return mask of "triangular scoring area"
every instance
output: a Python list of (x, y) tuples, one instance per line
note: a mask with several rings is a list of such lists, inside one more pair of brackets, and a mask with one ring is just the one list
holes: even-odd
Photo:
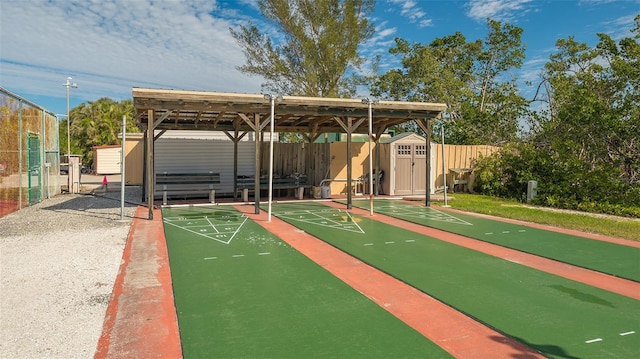
[(310, 210), (288, 211), (284, 211), (280, 213), (274, 213), (278, 217), (287, 220), (303, 222), (315, 225), (363, 234), (365, 233), (357, 223), (355, 219), (351, 217), (350, 213), (339, 210), (326, 209), (328, 210)]
[(466, 225), (473, 225), (468, 222), (453, 216), (447, 213), (436, 210), (432, 208), (423, 207), (408, 205), (402, 206), (395, 206), (391, 205), (389, 206), (378, 206), (377, 210), (383, 213), (388, 213), (393, 215), (438, 221)]
[(245, 215), (227, 211), (215, 211), (211, 213), (195, 215), (192, 214), (180, 216), (168, 217), (164, 218), (164, 223), (181, 229), (187, 232), (226, 244), (229, 244), (240, 230), (248, 218)]

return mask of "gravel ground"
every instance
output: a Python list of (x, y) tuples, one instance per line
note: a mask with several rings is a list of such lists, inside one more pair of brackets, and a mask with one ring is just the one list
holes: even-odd
[(93, 358), (101, 332), (106, 310), (121, 261), (128, 234), (136, 207), (135, 202), (140, 200), (140, 190), (137, 186), (126, 189), (124, 220), (120, 220), (120, 192), (108, 192), (101, 195), (60, 195), (0, 218), (0, 358)]

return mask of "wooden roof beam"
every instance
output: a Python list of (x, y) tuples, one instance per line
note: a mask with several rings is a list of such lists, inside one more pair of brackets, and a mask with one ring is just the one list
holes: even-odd
[(198, 112), (195, 119), (194, 124), (197, 129), (198, 126), (198, 122), (199, 122), (202, 115), (202, 111), (198, 111)]
[(218, 114), (213, 122), (213, 126), (214, 128), (217, 127), (218, 122), (220, 121), (225, 114), (227, 112), (222, 111), (218, 113)]
[(243, 113), (238, 113), (238, 115), (244, 122), (246, 124), (255, 132), (259, 132), (260, 131), (250, 119)]

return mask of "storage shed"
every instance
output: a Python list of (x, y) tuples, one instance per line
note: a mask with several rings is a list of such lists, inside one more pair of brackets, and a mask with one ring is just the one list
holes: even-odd
[[(380, 167), (384, 172), (384, 176), (381, 187), (384, 193), (390, 195), (417, 195), (426, 193), (427, 163), (426, 159), (427, 153), (426, 142), (425, 138), (412, 132), (405, 132), (386, 140), (382, 140), (380, 146)], [(433, 171), (430, 178), (434, 179)], [(433, 183), (431, 188), (434, 188)]]
[(102, 175), (117, 174), (121, 174), (121, 145), (112, 145), (108, 146), (97, 146), (93, 147), (94, 155), (94, 166), (96, 174)]
[[(430, 177), (431, 181), (428, 187), (433, 195), (437, 189), (444, 189), (444, 175), (450, 193), (454, 190), (463, 191), (471, 191), (473, 180), (473, 168), (477, 159), (483, 156), (488, 156), (499, 149), (498, 147), (483, 145), (453, 145), (430, 142), (430, 151), (427, 151), (425, 138), (412, 132), (405, 132), (386, 140), (381, 140), (380, 147), (380, 167), (384, 172), (384, 178), (381, 185), (383, 193), (390, 195), (425, 195), (426, 179)], [(430, 153), (430, 173), (427, 177), (427, 153)], [(445, 161), (443, 166), (443, 149)]]

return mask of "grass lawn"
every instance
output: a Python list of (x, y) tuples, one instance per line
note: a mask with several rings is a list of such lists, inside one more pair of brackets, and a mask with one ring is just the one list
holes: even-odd
[[(449, 194), (448, 205), (455, 209), (513, 219), (571, 229), (640, 241), (640, 219), (608, 216), (601, 216), (589, 213), (580, 213), (554, 210), (549, 208), (530, 206), (519, 202), (480, 195), (456, 193)], [(431, 201), (435, 205), (443, 205), (442, 201)]]

